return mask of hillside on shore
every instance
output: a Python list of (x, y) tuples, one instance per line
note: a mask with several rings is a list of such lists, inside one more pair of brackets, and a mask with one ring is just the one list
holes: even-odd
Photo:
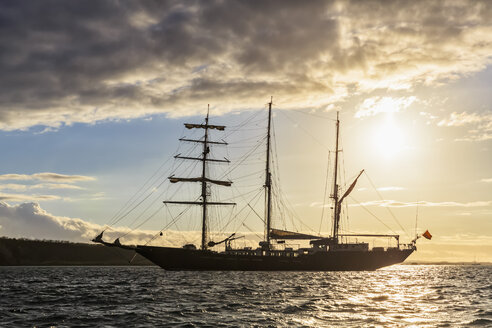
[[(75, 243), (64, 241), (18, 239), (14, 238), (0, 237), (0, 266), (7, 266), (38, 265), (42, 266), (57, 265), (92, 265), (96, 266), (103, 265), (116, 266), (127, 265), (153, 265), (150, 261), (135, 253), (134, 251), (94, 244), (82, 243)], [(135, 257), (130, 264), (130, 260)]]

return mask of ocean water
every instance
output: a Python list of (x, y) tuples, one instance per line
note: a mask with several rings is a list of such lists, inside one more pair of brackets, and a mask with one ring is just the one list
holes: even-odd
[(463, 266), (401, 265), (370, 272), (169, 272), (156, 267), (0, 267), (0, 327), (167, 327), (416, 327), (492, 327), (492, 266)]

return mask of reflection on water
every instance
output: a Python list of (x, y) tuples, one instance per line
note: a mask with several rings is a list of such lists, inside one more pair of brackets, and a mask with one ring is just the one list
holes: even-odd
[(437, 327), (492, 326), (492, 266), (394, 266), (373, 272), (167, 272), (155, 267), (0, 267), (0, 326), (150, 326), (240, 326), (359, 327), (363, 326), (386, 327)]

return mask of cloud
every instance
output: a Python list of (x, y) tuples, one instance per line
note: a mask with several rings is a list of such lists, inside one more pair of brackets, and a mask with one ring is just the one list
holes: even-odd
[[(103, 228), (103, 226), (89, 222), (76, 218), (61, 217), (50, 214), (41, 208), (39, 204), (35, 203), (25, 203), (13, 206), (4, 202), (0, 202), (0, 226), (1, 224), (0, 234), (11, 237), (21, 237), (41, 239), (66, 240), (81, 242), (88, 242), (98, 234)], [(131, 234), (127, 240), (134, 242), (138, 241), (140, 242), (147, 241), (157, 232), (151, 231), (138, 231)], [(122, 228), (108, 233), (108, 237), (113, 237), (118, 234), (128, 231), (128, 229)]]
[(60, 196), (52, 195), (34, 195), (18, 194), (14, 194), (0, 193), (0, 201), (11, 201), (15, 202), (34, 201), (45, 201), (60, 200), (61, 198)]
[(492, 139), (492, 114), (488, 113), (483, 114), (479, 113), (472, 113), (464, 112), (460, 113), (452, 112), (449, 117), (438, 122), (438, 126), (445, 127), (453, 127), (472, 126), (475, 128), (467, 130), (467, 135), (464, 137), (456, 139), (456, 141), (483, 141)]
[(19, 184), (2, 184), (0, 185), (0, 189), (5, 190), (10, 190), (21, 191), (37, 189), (67, 189), (80, 190), (85, 189), (79, 186), (69, 184), (57, 183), (44, 183), (40, 184), (29, 185)]
[(454, 263), (459, 262), (487, 262), (492, 263), (492, 238), (489, 236), (468, 236), (469, 240), (460, 240), (460, 236), (447, 236), (449, 241), (450, 242), (442, 243), (434, 240), (435, 235), (432, 242), (420, 241), (417, 246), (418, 250), (411, 255), (406, 262), (422, 261), (423, 262), (442, 261)]
[[(66, 201), (71, 201), (71, 198), (54, 195), (25, 194), (25, 192), (38, 189), (53, 190), (61, 189), (68, 190), (83, 190), (84, 188), (73, 184), (79, 182), (92, 181), (96, 179), (94, 177), (79, 175), (69, 175), (47, 172), (26, 175), (28, 174), (6, 174), (0, 175), (0, 181), (7, 181), (11, 180), (24, 182), (23, 184), (17, 183), (7, 183), (0, 184), (0, 190), (8, 190), (18, 192), (24, 192), (24, 194), (16, 193), (17, 194), (7, 193), (0, 193), (0, 200), (18, 202), (32, 201), (36, 202), (41, 201), (49, 201), (62, 199)], [(49, 183), (38, 183), (32, 184), (32, 181), (45, 181)]]
[(417, 99), (414, 95), (410, 97), (402, 97), (398, 98), (386, 97), (372, 97), (364, 100), (364, 101), (355, 115), (356, 118), (378, 115), (376, 114), (383, 113), (392, 113), (399, 112), (407, 108)]
[[(162, 237), (158, 237), (159, 231), (149, 230), (132, 230), (127, 227), (114, 227), (110, 228), (78, 218), (73, 218), (56, 216), (49, 213), (42, 209), (40, 205), (36, 203), (25, 203), (17, 205), (10, 205), (4, 202), (0, 201), (0, 235), (18, 238), (26, 238), (60, 240), (66, 240), (76, 242), (89, 242), (105, 228), (104, 240), (111, 242), (120, 236), (122, 242), (128, 244), (146, 244), (153, 239), (151, 245), (156, 245), (180, 247), (187, 243), (193, 243), (198, 245), (201, 239), (201, 232), (197, 231), (182, 231), (168, 230), (164, 232)], [(238, 243), (248, 245), (258, 245), (258, 239), (255, 233), (240, 233), (245, 237), (238, 240)], [(231, 234), (229, 233), (213, 234), (214, 240), (220, 240)]]
[(376, 189), (379, 191), (397, 191), (406, 190), (406, 188), (395, 186), (390, 186), (386, 187), (380, 187)]
[(485, 178), (480, 180), (482, 182), (488, 183), (492, 183), (492, 178)]
[(472, 123), (478, 123), (482, 121), (482, 117), (479, 114), (475, 113), (469, 113), (465, 112), (459, 113), (453, 112), (448, 119), (444, 119), (439, 122), (437, 126), (461, 126)]
[[(315, 1), (307, 3), (296, 1), (183, 1), (139, 2), (102, 0), (96, 3), (80, 1), (28, 2), (4, 2), (0, 4), (0, 19), (2, 23), (2, 43), (0, 47), (0, 130), (27, 129), (38, 124), (54, 129), (77, 122), (88, 123), (148, 116), (154, 113), (166, 113), (172, 117), (195, 114), (208, 103), (215, 104), (212, 108), (216, 114), (232, 110), (256, 107), (273, 94), (285, 104), (284, 108), (325, 108), (332, 103), (342, 101), (353, 93), (362, 94), (378, 89), (408, 90), (418, 85), (438, 85), (484, 69), (491, 62), (492, 44), (492, 5), (487, 1), (459, 1), (439, 2), (417, 1)], [(367, 107), (365, 114), (374, 114), (376, 109)]]
[(85, 189), (79, 186), (69, 184), (59, 183), (47, 183), (43, 184), (38, 184), (30, 186), (30, 189), (66, 189), (80, 190)]
[(479, 201), (463, 203), (459, 202), (432, 202), (426, 201), (410, 202), (406, 202), (391, 200), (376, 200), (374, 201), (363, 202), (359, 204), (354, 204), (348, 205), (353, 207), (362, 206), (368, 206), (391, 207), (413, 207), (417, 206), (422, 207), (484, 207), (492, 205), (492, 201)]
[[(385, 187), (378, 187), (377, 190), (380, 191), (399, 191), (406, 190), (406, 188), (397, 186), (389, 186)], [(369, 189), (365, 187), (363, 187), (356, 189), (359, 191), (365, 191), (369, 190)]]
[(0, 189), (4, 190), (8, 190), (23, 191), (27, 190), (29, 186), (20, 184), (1, 184), (0, 187)]
[(13, 206), (9, 205), (4, 202), (0, 202), (0, 224), (2, 227), (0, 234), (12, 237), (22, 237), (44, 239), (69, 240), (76, 241), (86, 241), (97, 232), (101, 226), (77, 219), (53, 216), (45, 211), (36, 203), (25, 203)]
[[(6, 174), (0, 175), (0, 180), (36, 180), (54, 182), (65, 182), (72, 183), (70, 182), (91, 181), (96, 180), (94, 177), (78, 175), (67, 175), (55, 173), (47, 172), (37, 173), (29, 175), (23, 174)], [(55, 185), (53, 184), (48, 184), (43, 186), (54, 187)], [(66, 187), (67, 185), (61, 185)]]

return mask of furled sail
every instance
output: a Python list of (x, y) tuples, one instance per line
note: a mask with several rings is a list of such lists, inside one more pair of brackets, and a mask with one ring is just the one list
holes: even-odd
[(172, 176), (167, 179), (169, 179), (171, 183), (184, 182), (208, 182), (219, 185), (226, 186), (231, 186), (233, 182), (229, 181), (214, 180), (212, 179), (199, 177), (193, 178), (180, 178)]
[(307, 240), (320, 239), (323, 237), (313, 235), (305, 234), (294, 232), (283, 230), (275, 229), (271, 229), (270, 232), (270, 238), (273, 239), (288, 239), (303, 240)]
[(364, 171), (365, 170), (362, 170), (350, 186), (341, 198), (340, 197), (339, 204), (341, 204), (346, 197), (352, 192), (357, 182), (357, 181), (361, 175)]
[(187, 129), (200, 128), (214, 129), (222, 131), (224, 131), (225, 127), (226, 126), (216, 125), (209, 125), (208, 123), (206, 124), (200, 124), (186, 123), (184, 124)]

